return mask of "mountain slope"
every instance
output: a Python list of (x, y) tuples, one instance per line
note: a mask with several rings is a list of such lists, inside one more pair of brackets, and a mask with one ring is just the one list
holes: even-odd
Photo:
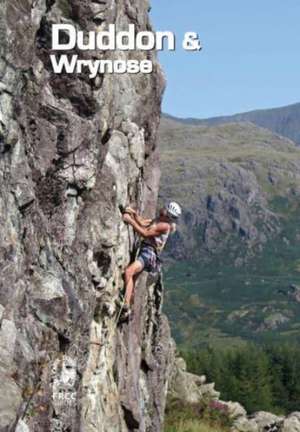
[(203, 342), (214, 341), (240, 342), (242, 338), (252, 338), (279, 337), (278, 329), (283, 331), (282, 337), (297, 336), (296, 329), (300, 326), (299, 315), (299, 304), (294, 302), (288, 291), (290, 285), (299, 283), (300, 230), (297, 223), (300, 205), (300, 150), (292, 141), (249, 123), (239, 123), (225, 124), (212, 127), (182, 124), (171, 119), (163, 119), (160, 128), (161, 161), (162, 173), (160, 196), (162, 202), (171, 198), (180, 202), (184, 208), (183, 220), (170, 243), (166, 260), (169, 264), (167, 275), (167, 311), (171, 318), (174, 332), (179, 342), (198, 344)]
[(287, 137), (300, 145), (300, 129), (299, 125), (300, 121), (300, 103), (290, 105), (278, 108), (259, 110), (236, 114), (237, 115), (216, 117), (207, 119), (197, 119), (191, 118), (181, 119), (166, 115), (166, 118), (174, 119), (176, 121), (184, 124), (213, 126), (226, 123), (239, 122), (251, 122), (258, 126), (269, 129), (275, 133)]

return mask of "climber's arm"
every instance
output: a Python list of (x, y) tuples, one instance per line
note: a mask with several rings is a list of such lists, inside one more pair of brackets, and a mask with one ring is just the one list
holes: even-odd
[(150, 227), (148, 226), (152, 223), (152, 219), (150, 219), (144, 218), (140, 216), (137, 213), (134, 217), (136, 221), (140, 226), (145, 227)]
[(156, 224), (152, 224), (151, 226), (145, 227), (141, 226), (133, 217), (128, 214), (124, 214), (123, 219), (126, 222), (132, 226), (135, 231), (143, 237), (146, 238), (153, 237), (168, 232), (169, 228), (169, 224), (162, 222), (160, 222)]
[(133, 209), (129, 207), (126, 208), (126, 213), (127, 213), (132, 216), (141, 227), (147, 227), (152, 223), (152, 219), (146, 218), (141, 217), (143, 216), (138, 215), (138, 213)]

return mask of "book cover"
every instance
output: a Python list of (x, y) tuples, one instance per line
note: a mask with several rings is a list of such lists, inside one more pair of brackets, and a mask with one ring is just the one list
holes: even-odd
[(298, 221), (300, 197), (300, 108), (298, 90), (299, 6), (294, 0), (266, 2), (167, 2), (140, 0), (1, 0), (0, 9), (0, 432), (298, 432), (300, 428), (299, 346), (300, 278), (300, 233)]

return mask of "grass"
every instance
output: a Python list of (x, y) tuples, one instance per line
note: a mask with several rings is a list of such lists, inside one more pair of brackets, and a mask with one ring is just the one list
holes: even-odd
[(165, 420), (164, 432), (230, 432), (231, 421), (222, 413), (220, 413), (205, 406), (200, 406), (199, 404), (193, 405), (184, 405), (178, 401), (168, 401)]
[(228, 429), (225, 429), (221, 426), (216, 426), (210, 425), (201, 421), (192, 419), (190, 420), (183, 420), (179, 421), (176, 425), (168, 426), (165, 427), (164, 432), (223, 432), (227, 430)]

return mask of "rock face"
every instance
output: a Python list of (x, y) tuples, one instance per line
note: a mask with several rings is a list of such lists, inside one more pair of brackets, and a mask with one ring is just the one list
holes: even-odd
[[(71, 23), (81, 30), (104, 30), (109, 23), (116, 23), (118, 30), (127, 28), (129, 23), (135, 23), (138, 30), (150, 30), (147, 0), (121, 1), (43, 0), (3, 0), (0, 5), (1, 69), (0, 96), (0, 315), (1, 319), (0, 342), (0, 430), (113, 432), (118, 431), (160, 431), (162, 422), (170, 357), (172, 353), (168, 323), (161, 313), (162, 283), (141, 277), (136, 291), (133, 320), (121, 326), (116, 325), (117, 315), (115, 300), (123, 287), (122, 272), (134, 254), (135, 240), (131, 231), (122, 221), (118, 206), (130, 203), (150, 216), (154, 214), (159, 180), (157, 165), (156, 134), (160, 112), (160, 103), (164, 82), (162, 74), (153, 54), (155, 72), (150, 75), (100, 75), (90, 81), (86, 75), (53, 74), (49, 60), (52, 23)], [(103, 58), (104, 53), (88, 52), (85, 58)], [(113, 55), (126, 60), (126, 54), (122, 52)], [(136, 59), (147, 55), (134, 53)]]
[(220, 393), (214, 390), (214, 384), (206, 384), (206, 376), (199, 376), (187, 372), (186, 364), (183, 358), (175, 357), (171, 370), (172, 371), (168, 391), (169, 396), (171, 399), (180, 400), (189, 404), (194, 404), (204, 400), (214, 400), (219, 398)]

